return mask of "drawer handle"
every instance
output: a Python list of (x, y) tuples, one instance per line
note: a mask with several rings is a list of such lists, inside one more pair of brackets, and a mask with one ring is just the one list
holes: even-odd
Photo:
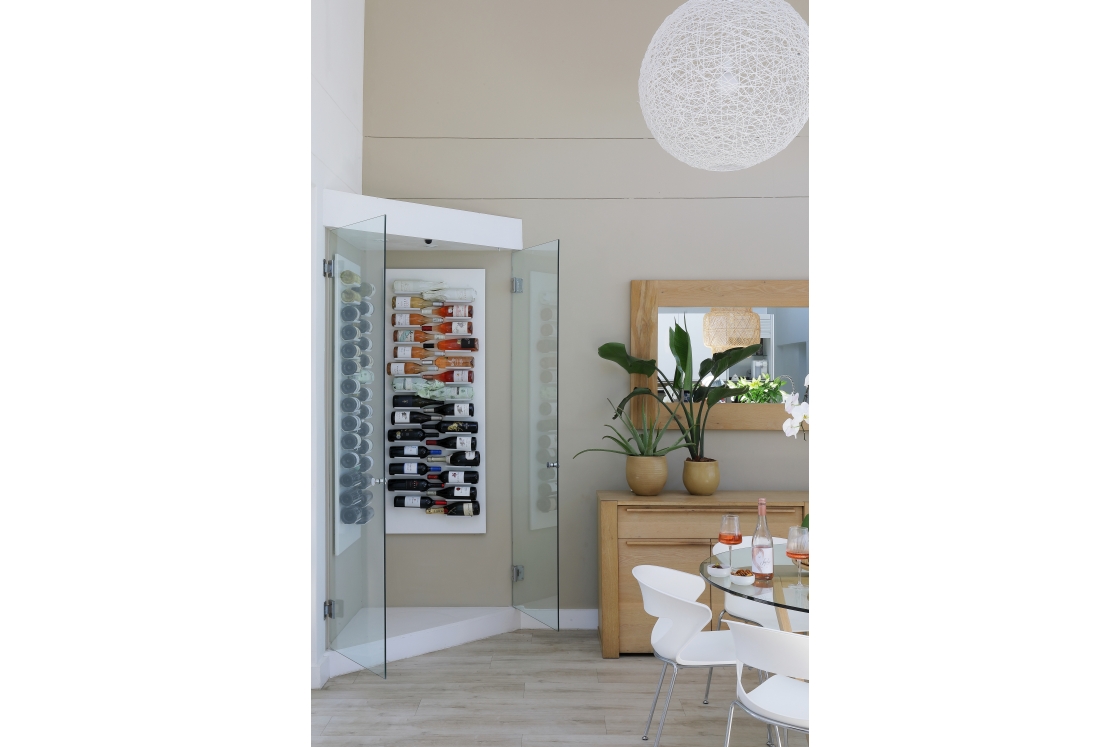
[(699, 545), (711, 547), (712, 543), (707, 540), (661, 540), (631, 541), (629, 540), (624, 542), (628, 546), (678, 546), (689, 545), (687, 546)]
[[(716, 512), (723, 513), (732, 513), (737, 510), (744, 510), (730, 507), (712, 507), (710, 508), (625, 508), (626, 512), (645, 513), (712, 513)], [(801, 510), (796, 508), (768, 507), (766, 513), (795, 513)], [(753, 510), (757, 511), (756, 506)]]

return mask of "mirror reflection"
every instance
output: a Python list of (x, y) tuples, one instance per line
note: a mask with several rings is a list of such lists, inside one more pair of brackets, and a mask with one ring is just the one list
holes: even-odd
[(669, 332), (675, 322), (687, 328), (692, 342), (693, 380), (697, 379), (700, 362), (729, 347), (740, 347), (756, 343), (762, 346), (755, 355), (745, 359), (714, 380), (701, 382), (713, 386), (725, 383), (743, 388), (743, 395), (736, 397), (735, 402), (782, 402), (780, 392), (797, 393), (802, 401), (805, 396), (805, 379), (809, 372), (809, 309), (805, 307), (754, 307), (749, 309), (728, 307), (659, 307), (658, 312), (658, 333), (657, 366), (670, 378), (677, 366), (669, 345)]

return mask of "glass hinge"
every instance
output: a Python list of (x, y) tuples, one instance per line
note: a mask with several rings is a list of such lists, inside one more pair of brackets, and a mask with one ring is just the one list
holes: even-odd
[(511, 293), (523, 293), (523, 282), (522, 278), (512, 277), (511, 280)]
[(323, 261), (323, 276), (327, 278), (333, 278), (333, 261), (325, 259)]
[(524, 580), (524, 565), (513, 565), (512, 568), (512, 578), (513, 582), (516, 582)]

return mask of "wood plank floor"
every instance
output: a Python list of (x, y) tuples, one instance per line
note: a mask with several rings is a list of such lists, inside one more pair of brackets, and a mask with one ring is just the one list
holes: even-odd
[[(592, 747), (651, 747), (664, 701), (664, 690), (646, 743), (640, 739), (662, 664), (650, 656), (626, 656), (612, 661), (601, 658), (596, 631), (522, 630), (390, 664), (387, 681), (365, 671), (332, 678), (324, 689), (312, 692), (312, 744), (325, 747), (393, 746), (404, 747), (446, 747), (481, 744), (490, 747), (558, 747), (565, 745)], [(709, 706), (702, 705), (707, 670), (683, 669), (678, 677), (661, 742), (664, 747), (717, 747), (722, 744), (728, 706), (734, 697), (734, 669), (726, 668), (715, 670)], [(734, 720), (732, 744), (741, 747), (763, 747), (767, 741), (765, 727), (739, 711)], [(806, 736), (790, 734), (793, 747), (807, 746)], [(757, 681), (752, 672), (743, 676), (748, 689)]]

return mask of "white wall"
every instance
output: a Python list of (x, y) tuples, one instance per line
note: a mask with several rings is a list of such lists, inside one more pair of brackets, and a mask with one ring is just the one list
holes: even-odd
[(322, 219), (322, 189), (361, 193), (365, 5), (363, 0), (311, 0), (311, 190), (312, 214), (310, 242), (309, 275), (312, 285), (312, 385), (310, 403), (313, 424), (310, 445), (314, 459), (310, 489), (311, 530), (310, 545), (313, 580), (311, 591), (311, 676), (313, 688), (319, 688), (329, 675), (326, 669), (326, 629), (322, 615), (322, 603), (327, 597), (325, 534), (326, 498), (325, 494), (326, 470), (323, 451), (326, 435), (325, 414), (321, 394), (325, 387), (323, 362), (325, 314), (325, 288), (320, 269), (325, 253), (325, 236)]

